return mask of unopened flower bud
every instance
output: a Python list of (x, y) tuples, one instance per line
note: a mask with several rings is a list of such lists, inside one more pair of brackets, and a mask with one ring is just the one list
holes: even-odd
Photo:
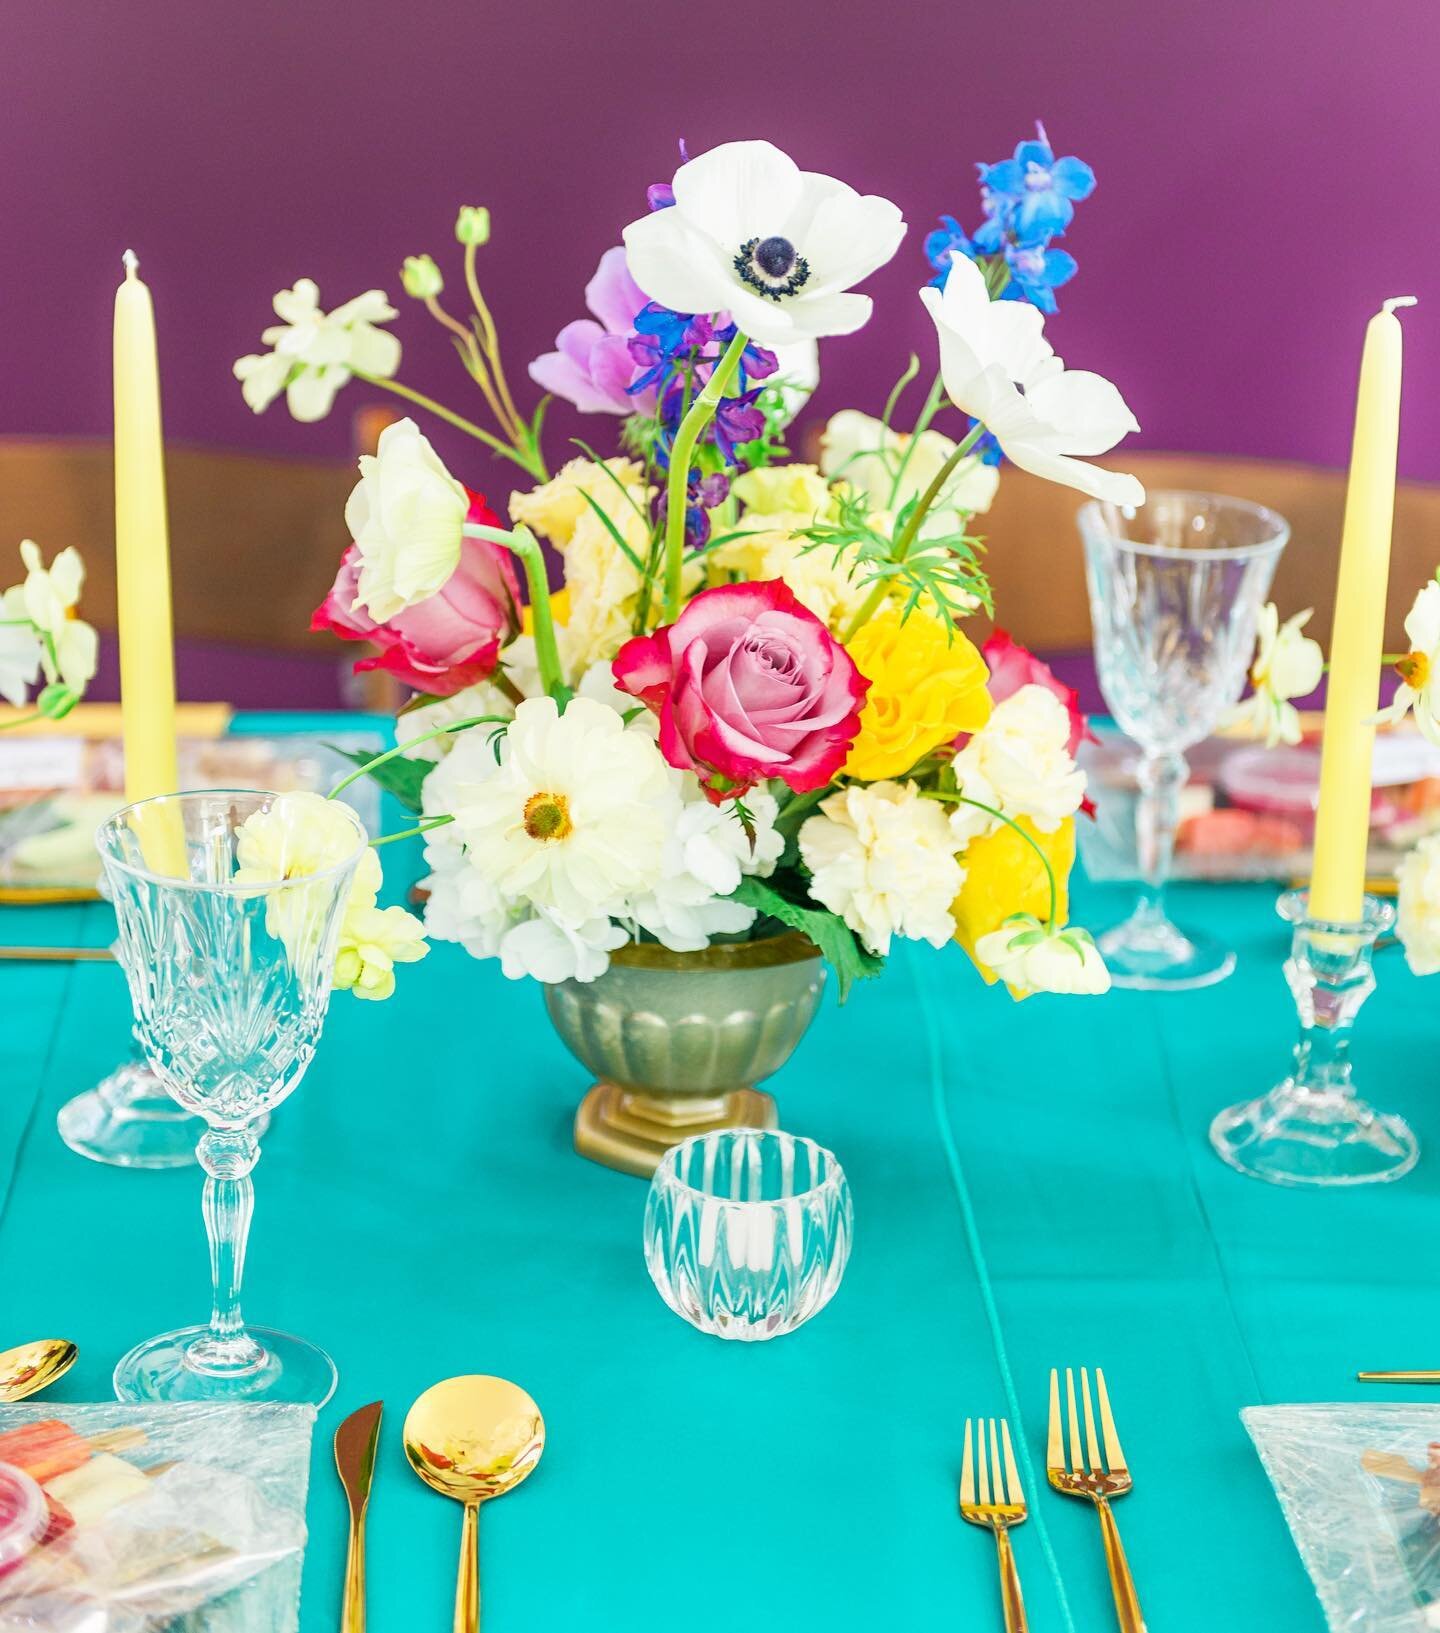
[(488, 242), (490, 235), (490, 211), (484, 206), (464, 206), (459, 211), (455, 231), (457, 241), (463, 245), (482, 246)]
[(53, 720), (61, 719), (70, 713), (81, 699), (80, 691), (61, 682), (53, 682), (44, 687), (35, 700), (36, 706), (42, 715)]
[(401, 275), (404, 291), (413, 298), (423, 300), (437, 297), (443, 289), (443, 277), (434, 259), (429, 254), (407, 257), (403, 264)]

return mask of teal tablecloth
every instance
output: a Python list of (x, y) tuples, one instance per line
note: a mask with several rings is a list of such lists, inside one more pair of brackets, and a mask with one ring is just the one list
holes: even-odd
[[(306, 1632), (335, 1627), (343, 1550), (343, 1500), (330, 1463), (330, 1433), (347, 1410), (381, 1396), (387, 1409), (370, 1524), (371, 1626), (381, 1633), (448, 1627), (460, 1511), (422, 1488), (403, 1462), (398, 1431), (412, 1397), (442, 1376), (484, 1370), (520, 1381), (542, 1405), (550, 1436), (541, 1470), (481, 1523), (487, 1633), (780, 1630), (999, 1628), (992, 1547), (954, 1509), (963, 1418), (1009, 1411), (1031, 1460), (1031, 1518), (1016, 1543), (1034, 1628), (1089, 1632), (1113, 1625), (1097, 1529), (1087, 1508), (1038, 1488), (1048, 1367), (1103, 1364), (1137, 1487), (1118, 1513), (1153, 1633), (1314, 1633), (1322, 1619), (1237, 1414), (1246, 1403), (1381, 1398), (1353, 1382), (1356, 1367), (1440, 1365), (1440, 1312), (1430, 1264), (1440, 1179), (1436, 997), (1386, 951), (1355, 1050), (1366, 1089), (1417, 1127), (1426, 1156), (1400, 1185), (1321, 1194), (1267, 1188), (1224, 1169), (1205, 1143), (1210, 1115), (1283, 1069), (1295, 1021), (1278, 967), (1286, 944), (1265, 888), (1178, 889), (1176, 909), (1232, 940), (1241, 962), (1230, 982), (1196, 995), (1012, 1002), (979, 986), (960, 953), (907, 948), (842, 1011), (831, 1004), (775, 1087), (786, 1127), (815, 1136), (841, 1156), (855, 1191), (856, 1247), (834, 1304), (796, 1336), (754, 1347), (702, 1338), (666, 1310), (648, 1282), (639, 1246), (644, 1184), (580, 1161), (569, 1149), (569, 1119), (587, 1080), (548, 1030), (538, 993), (441, 946), (383, 1007), (337, 998), (319, 1058), (265, 1141), (247, 1274), (247, 1313), (326, 1344), (342, 1380), (317, 1429), (302, 1620)], [(150, 1175), (100, 1169), (68, 1153), (53, 1129), (58, 1106), (111, 1068), (126, 1048), (127, 996), (113, 966), (3, 966), (0, 1101), (0, 1343), (59, 1334), (79, 1341), (81, 1361), (49, 1400), (106, 1399), (113, 1360), (136, 1339), (206, 1315), (207, 1271), (196, 1172)], [(7, 940), (106, 940), (105, 908), (4, 910)], [(1077, 910), (1094, 924), (1123, 904), (1119, 892), (1080, 888)]]

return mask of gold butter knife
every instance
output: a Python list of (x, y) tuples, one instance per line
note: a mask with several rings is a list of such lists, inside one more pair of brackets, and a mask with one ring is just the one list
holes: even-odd
[(1440, 1370), (1430, 1369), (1418, 1370), (1392, 1370), (1362, 1371), (1357, 1373), (1357, 1380), (1368, 1382), (1385, 1382), (1419, 1384), (1433, 1384), (1440, 1383)]
[(337, 1429), (334, 1438), (334, 1451), (337, 1470), (348, 1500), (350, 1519), (341, 1619), (341, 1633), (365, 1633), (365, 1521), (374, 1468), (383, 1403), (378, 1401), (362, 1407), (346, 1418)]

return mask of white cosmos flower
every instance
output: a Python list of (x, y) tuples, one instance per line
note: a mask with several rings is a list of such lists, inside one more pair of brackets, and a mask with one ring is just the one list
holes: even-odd
[(1421, 840), (1404, 858), (1397, 869), (1398, 889), (1397, 934), (1405, 949), (1408, 964), (1414, 973), (1421, 976), (1440, 973), (1440, 834), (1432, 834)]
[(840, 915), (873, 954), (887, 955), (893, 935), (943, 946), (954, 935), (955, 923), (950, 908), (965, 878), (942, 806), (921, 796), (914, 782), (882, 781), (867, 785), (853, 784), (821, 801), (821, 814), (807, 819), (798, 833), (801, 856), (813, 875), (809, 893), (821, 905)]
[(1095, 373), (1065, 369), (1043, 336), (1043, 315), (1025, 302), (990, 300), (982, 272), (967, 257), (955, 255), (943, 292), (928, 286), (919, 292), (937, 328), (944, 387), (955, 406), (985, 424), (1012, 463), (1044, 479), (1063, 483), (1098, 499), (1133, 507), (1144, 503), (1144, 488), (1135, 476), (1103, 470), (1085, 460), (1106, 453), (1139, 426), (1114, 384)]
[(652, 212), (624, 229), (629, 273), (649, 299), (682, 312), (729, 312), (740, 330), (767, 347), (856, 331), (870, 319), (872, 300), (848, 290), (893, 257), (906, 228), (898, 206), (876, 195), (862, 196), (843, 183), (822, 174), (801, 171), (791, 158), (766, 141), (745, 141), (722, 145), (681, 166), (673, 178), (675, 205)]
[(232, 368), (246, 402), (256, 414), (264, 411), (283, 390), (292, 416), (301, 421), (316, 421), (327, 416), (337, 392), (356, 372), (382, 379), (396, 374), (402, 353), (398, 339), (375, 325), (393, 320), (398, 314), (382, 291), (372, 289), (326, 314), (319, 307), (319, 290), (313, 280), (300, 278), (292, 289), (280, 291), (272, 303), (282, 322), (263, 331), (261, 339), (273, 351), (250, 355), (238, 359)]
[(413, 420), (406, 418), (383, 429), (374, 454), (359, 457), (360, 480), (347, 501), (344, 517), (361, 559), (356, 603), (379, 623), (438, 592), (459, 566), (469, 499), (465, 489), (449, 472)]
[(1290, 699), (1309, 694), (1319, 685), (1324, 669), (1324, 655), (1318, 643), (1300, 632), (1314, 613), (1310, 608), (1281, 623), (1275, 603), (1267, 603), (1259, 614), (1256, 657), (1250, 671), (1253, 694), (1226, 713), (1224, 724), (1246, 726), (1270, 746), (1299, 743), (1302, 735), (1299, 715)]
[[(955, 449), (955, 441), (930, 428), (915, 438), (888, 428), (878, 419), (849, 408), (832, 415), (822, 434), (820, 469), (828, 479), (844, 481), (867, 498), (877, 513), (891, 515), (922, 495)], [(999, 471), (975, 454), (957, 464), (921, 526), (921, 533), (955, 532), (959, 525), (959, 513), (970, 516), (988, 510), (999, 484)]]
[(1432, 579), (1422, 587), (1405, 620), (1405, 628), (1412, 650), (1395, 666), (1402, 678), (1391, 704), (1378, 715), (1379, 720), (1398, 722), (1413, 710), (1417, 727), (1431, 743), (1440, 744), (1440, 583)]
[(974, 957), (989, 967), (1015, 991), (1073, 994), (1100, 994), (1110, 990), (1111, 976), (1089, 933), (1077, 927), (1048, 931), (1034, 915), (1022, 914), (1010, 917), (998, 929), (977, 938)]
[[(1051, 833), (1077, 811), (1084, 797), (1085, 779), (1067, 750), (1071, 725), (1066, 707), (1046, 688), (1034, 684), (1023, 686), (995, 706), (989, 719), (954, 758), (953, 769), (963, 794), (998, 810), (1009, 818), (1028, 817), (1040, 832)], [(957, 848), (1000, 825), (995, 818), (971, 805), (957, 805), (949, 822)]]
[[(73, 546), (59, 551), (48, 569), (34, 540), (22, 540), (19, 553), (28, 573), (23, 583), (7, 591), (0, 600), (0, 616), (7, 620), (28, 619), (41, 639), (38, 661), (48, 682), (60, 681), (79, 694), (95, 674), (98, 658), (98, 637), (93, 627), (75, 615), (86, 575), (80, 555)], [(28, 671), (30, 680), (36, 678), (31, 658), (34, 654), (29, 640), (22, 639), (14, 645), (14, 674)], [(0, 685), (6, 696), (17, 702), (7, 687)], [(32, 632), (11, 631), (24, 637)]]
[(501, 762), (493, 774), (460, 788), (453, 811), (470, 860), (491, 878), (502, 895), (549, 911), (572, 926), (619, 912), (628, 898), (645, 894), (659, 882), (664, 839), (678, 816), (680, 801), (660, 752), (648, 734), (628, 731), (614, 710), (587, 698), (575, 698), (561, 716), (553, 699), (541, 697), (520, 704), (501, 745)]

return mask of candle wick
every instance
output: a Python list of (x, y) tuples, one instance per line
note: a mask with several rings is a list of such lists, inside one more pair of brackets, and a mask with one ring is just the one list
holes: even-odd
[(127, 249), (123, 254), (122, 259), (128, 279), (133, 279), (137, 277), (138, 267), (138, 259), (133, 250)]
[(1388, 299), (1383, 303), (1382, 309), (1385, 313), (1390, 314), (1400, 307), (1409, 307), (1418, 304), (1417, 296), (1402, 296)]

